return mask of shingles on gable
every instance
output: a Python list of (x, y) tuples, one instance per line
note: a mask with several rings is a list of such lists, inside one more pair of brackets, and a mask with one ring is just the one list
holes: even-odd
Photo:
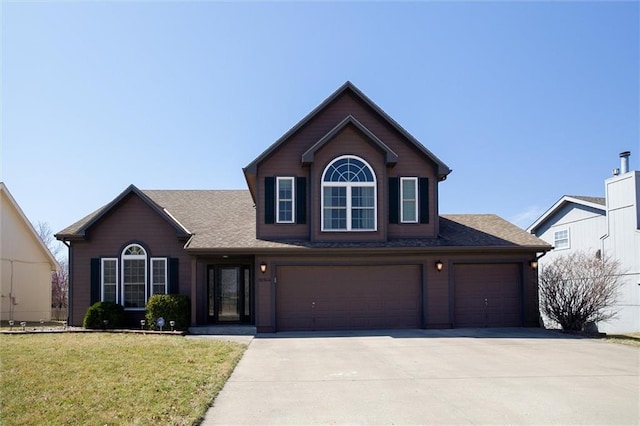
[(606, 198), (604, 197), (581, 196), (574, 195), (570, 195), (566, 196), (569, 197), (592, 203), (597, 204), (604, 206), (606, 206)]

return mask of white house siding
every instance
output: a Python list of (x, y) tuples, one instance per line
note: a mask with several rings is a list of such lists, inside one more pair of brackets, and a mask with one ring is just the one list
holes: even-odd
[(606, 323), (599, 324), (599, 330), (607, 332), (635, 332), (640, 331), (640, 235), (638, 215), (640, 211), (639, 194), (640, 172), (635, 171), (619, 176), (613, 177), (605, 181), (605, 185), (607, 201), (607, 215), (608, 231), (602, 240), (604, 253), (614, 257), (621, 262), (624, 271), (622, 288), (619, 294), (617, 306), (620, 310), (618, 317)]
[(602, 248), (600, 237), (606, 234), (606, 223), (605, 210), (604, 206), (599, 210), (591, 207), (569, 203), (561, 208), (558, 212), (551, 216), (547, 222), (542, 226), (536, 234), (542, 239), (554, 246), (555, 231), (568, 230), (569, 234), (569, 248), (555, 249), (545, 255), (540, 261), (540, 266), (543, 267), (557, 257), (577, 250), (592, 251), (595, 256), (596, 251)]
[(575, 202), (567, 202), (542, 219), (531, 232), (553, 245), (555, 232), (566, 228), (569, 232), (570, 246), (564, 249), (555, 249), (540, 259), (539, 264), (542, 269), (557, 257), (577, 251), (595, 252), (600, 249), (602, 254), (616, 259), (622, 264), (622, 283), (615, 308), (618, 312), (618, 316), (610, 321), (598, 323), (598, 329), (603, 332), (613, 333), (640, 332), (640, 172), (632, 171), (619, 176), (615, 176), (605, 180), (606, 206), (595, 208), (591, 202), (589, 206)]
[(11, 319), (18, 321), (28, 321), (51, 320), (51, 273), (57, 266), (54, 260), (38, 238), (32, 226), (26, 219), (4, 187), (3, 186), (0, 198), (0, 268), (0, 319), (4, 321)]

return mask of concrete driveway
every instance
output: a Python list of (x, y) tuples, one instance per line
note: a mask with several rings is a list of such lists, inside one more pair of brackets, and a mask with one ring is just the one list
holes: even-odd
[(565, 336), (559, 333), (535, 329), (413, 330), (393, 332), (335, 333), (281, 333), (254, 338), (240, 363), (207, 414), (203, 425), (232, 424), (396, 424), (640, 424), (640, 349), (601, 341)]

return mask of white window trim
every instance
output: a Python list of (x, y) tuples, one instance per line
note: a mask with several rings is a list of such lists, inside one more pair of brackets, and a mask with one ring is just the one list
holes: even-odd
[[(122, 287), (121, 292), (122, 296), (121, 299), (121, 303), (125, 310), (130, 311), (144, 311), (147, 307), (125, 307), (126, 300), (125, 299), (125, 290), (124, 292), (125, 282), (124, 278), (125, 276), (124, 270), (125, 266), (125, 260), (139, 260), (144, 259), (145, 263), (144, 268), (145, 275), (144, 279), (145, 299), (145, 306), (148, 299), (148, 262), (147, 253), (146, 249), (139, 244), (134, 244), (127, 245), (123, 250), (121, 256), (121, 274), (122, 279), (121, 286)], [(126, 255), (124, 254), (131, 246), (137, 246), (141, 247), (145, 254), (143, 255)]]
[[(401, 223), (419, 223), (418, 209), (419, 203), (418, 196), (419, 198), (418, 189), (418, 177), (400, 177), (400, 209)], [(414, 214), (415, 220), (405, 220), (404, 215), (404, 203), (405, 199), (404, 194), (404, 181), (410, 181), (414, 182), (414, 189), (415, 199), (412, 200), (415, 202)]]
[[(559, 229), (554, 231), (554, 240), (553, 245), (555, 250), (563, 250), (570, 249), (571, 247), (570, 232), (568, 228), (564, 229)], [(567, 245), (563, 247), (557, 247), (556, 244), (557, 241), (556, 234), (565, 230), (567, 234), (566, 238), (567, 242)]]
[[(325, 168), (321, 177), (321, 232), (377, 232), (377, 209), (378, 205), (377, 196), (377, 177), (373, 168), (369, 163), (360, 157), (353, 155), (343, 155), (332, 160)], [(374, 227), (371, 229), (351, 229), (352, 213), (352, 198), (351, 189), (354, 187), (373, 187), (374, 191), (374, 204), (373, 208), (374, 214)], [(324, 191), (325, 187), (347, 187), (346, 196), (347, 200), (346, 211), (346, 229), (326, 229), (324, 225), (325, 198)], [(351, 158), (356, 159), (362, 162), (368, 167), (372, 174), (373, 178), (373, 182), (325, 182), (325, 176), (330, 167), (336, 162), (345, 158)]]
[[(276, 223), (295, 223), (295, 177), (277, 177), (276, 180)], [(291, 220), (281, 220), (280, 217), (280, 182), (286, 180), (291, 181), (291, 191), (292, 215)], [(287, 198), (285, 201), (289, 201)]]
[(118, 258), (101, 258), (101, 270), (100, 285), (101, 283), (100, 292), (101, 292), (100, 296), (100, 300), (104, 302), (105, 301), (104, 294), (104, 285), (105, 287), (104, 277), (105, 261), (115, 261), (116, 265), (115, 275), (115, 303), (119, 303), (119, 287), (118, 283), (119, 273), (118, 262)]
[(164, 293), (161, 294), (168, 294), (168, 259), (165, 257), (151, 257), (150, 260), (151, 269), (150, 278), (150, 294), (152, 297), (155, 293), (154, 292), (155, 281), (154, 283), (154, 262), (160, 261), (164, 262)]

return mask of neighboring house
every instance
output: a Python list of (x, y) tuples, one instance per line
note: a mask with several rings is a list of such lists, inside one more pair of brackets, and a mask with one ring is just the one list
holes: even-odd
[(0, 278), (0, 317), (2, 321), (13, 320), (17, 322), (22, 321), (38, 321), (42, 319), (47, 321), (51, 319), (52, 273), (59, 268), (57, 261), (41, 239), (3, 182), (0, 182), (0, 257), (1, 261)]
[(614, 170), (614, 176), (605, 180), (605, 197), (564, 196), (530, 226), (528, 231), (554, 246), (554, 250), (539, 260), (541, 268), (557, 257), (576, 251), (592, 252), (594, 256), (608, 256), (616, 259), (621, 263), (623, 274), (621, 287), (616, 305), (619, 313), (617, 318), (597, 324), (600, 331), (612, 333), (640, 332), (640, 171), (629, 171), (628, 162), (629, 152), (620, 153), (622, 168)]
[(469, 327), (538, 326), (537, 271), (530, 266), (540, 252), (550, 250), (550, 245), (494, 215), (438, 215), (438, 185), (452, 171), (353, 85), (348, 81), (244, 169), (249, 191), (140, 190), (131, 185), (113, 201), (56, 235), (70, 246), (71, 281), (70, 324), (79, 325), (87, 308), (95, 301), (108, 300), (123, 304), (132, 323), (141, 320), (148, 297), (155, 293), (181, 293), (191, 297), (193, 325), (220, 324), (254, 324), (258, 331)]

